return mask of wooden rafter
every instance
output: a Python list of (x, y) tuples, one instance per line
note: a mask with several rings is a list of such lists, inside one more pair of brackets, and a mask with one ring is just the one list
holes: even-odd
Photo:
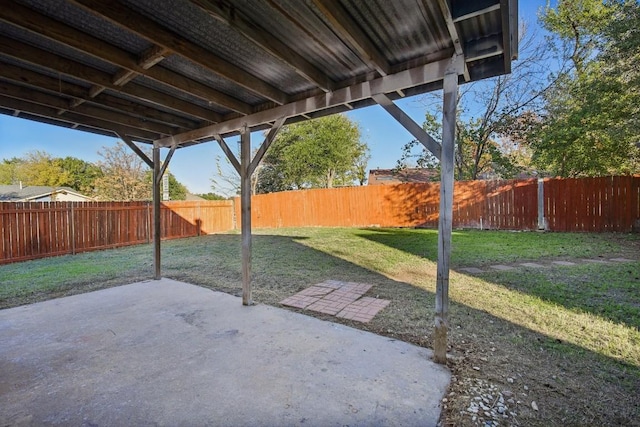
[(153, 46), (149, 51), (143, 52), (140, 58), (88, 34), (45, 16), (18, 4), (12, 4), (11, 7), (0, 8), (0, 20), (33, 32), (54, 41), (73, 48), (122, 68), (111, 78), (111, 83), (116, 86), (122, 86), (141, 74), (161, 83), (203, 99), (207, 101), (244, 114), (251, 113), (251, 107), (230, 96), (215, 90), (207, 86), (164, 68), (150, 68), (169, 52), (165, 47)]
[(343, 7), (338, 0), (313, 0), (315, 5), (331, 24), (333, 30), (335, 31), (355, 49), (361, 59), (371, 68), (377, 70), (382, 77), (390, 74), (390, 67), (388, 63), (368, 37), (361, 29), (359, 25), (352, 19)]
[[(450, 9), (448, 0), (438, 0), (439, 5), (444, 19), (446, 23), (449, 34), (453, 43), (454, 49), (456, 55), (464, 55), (462, 44)], [(466, 62), (464, 65), (464, 76), (466, 82), (471, 80), (468, 68)]]
[(159, 104), (176, 111), (189, 114), (211, 122), (219, 122), (223, 119), (218, 113), (149, 88), (138, 84), (131, 83), (123, 87), (112, 84), (112, 76), (105, 72), (51, 53), (41, 49), (16, 41), (9, 42), (0, 37), (0, 53), (24, 61), (40, 66), (44, 68), (82, 80), (93, 84), (99, 88), (107, 88), (153, 103)]
[(51, 77), (20, 67), (9, 64), (2, 64), (2, 78), (31, 87), (38, 90), (67, 96), (86, 101), (138, 117), (174, 126), (178, 132), (182, 128), (192, 128), (199, 123), (173, 114), (172, 114), (102, 92), (93, 97), (90, 96), (86, 88)]
[[(169, 146), (175, 143), (180, 143), (207, 138), (217, 134), (224, 135), (228, 133), (235, 132), (245, 124), (250, 128), (271, 123), (282, 117), (286, 118), (308, 114), (340, 105), (370, 98), (375, 94), (386, 94), (417, 85), (442, 81), (445, 71), (450, 63), (450, 58), (428, 64), (387, 76), (364, 82), (323, 94), (303, 99), (247, 116), (204, 127), (162, 139), (156, 142), (161, 146)], [(461, 60), (457, 65), (461, 67)]]
[(0, 105), (11, 110), (18, 110), (46, 118), (54, 118), (59, 122), (65, 122), (71, 124), (80, 124), (92, 128), (100, 129), (109, 132), (113, 132), (115, 127), (125, 134), (149, 142), (158, 138), (159, 134), (107, 121), (70, 112), (60, 116), (58, 114), (58, 109), (33, 103), (2, 95), (0, 95)]
[(207, 0), (193, 0), (192, 2), (216, 19), (234, 29), (258, 46), (287, 64), (302, 77), (313, 83), (326, 92), (333, 90), (334, 83), (301, 55), (297, 52), (260, 27), (257, 23), (250, 22), (239, 14), (239, 12), (228, 5), (224, 5), (217, 1)]
[(467, 43), (465, 47), (466, 53), (466, 58), (467, 62), (476, 61), (486, 58), (503, 54), (504, 50), (502, 45), (502, 41), (500, 37), (494, 35)]
[(149, 41), (204, 67), (209, 71), (222, 77), (230, 80), (255, 94), (266, 98), (279, 104), (287, 103), (287, 95), (283, 92), (244, 70), (226, 61), (207, 50), (191, 42), (182, 36), (164, 27), (147, 17), (119, 3), (113, 2), (105, 2), (101, 0), (71, 0), (76, 4), (101, 17), (108, 19), (115, 25), (135, 33)]
[[(467, 11), (463, 14), (459, 15), (454, 18), (454, 22), (459, 22), (487, 14), (500, 9), (500, 4), (492, 4), (487, 6), (481, 7), (475, 10)], [(476, 2), (476, 6), (478, 5)]]
[[(170, 135), (175, 132), (175, 129), (166, 125), (147, 121), (119, 112), (104, 109), (94, 105), (85, 103), (75, 107), (73, 111), (80, 115), (100, 119), (105, 121), (140, 129), (151, 131), (159, 134)], [(68, 109), (69, 101), (57, 96), (42, 92), (38, 93), (34, 93), (33, 89), (11, 83), (0, 81), (0, 92), (5, 95), (14, 98), (50, 107), (64, 110)], [(57, 115), (61, 116), (67, 112), (63, 113)]]

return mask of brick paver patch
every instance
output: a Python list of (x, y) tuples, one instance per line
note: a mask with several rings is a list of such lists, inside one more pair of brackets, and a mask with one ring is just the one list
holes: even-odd
[(297, 308), (306, 309), (347, 319), (363, 322), (369, 322), (377, 313), (388, 305), (391, 301), (368, 297), (361, 298), (373, 285), (351, 282), (344, 282), (333, 280), (328, 280), (314, 285), (280, 302), (281, 304)]
[(391, 301), (368, 297), (364, 297), (350, 304), (337, 314), (338, 317), (367, 323), (381, 310), (387, 306)]

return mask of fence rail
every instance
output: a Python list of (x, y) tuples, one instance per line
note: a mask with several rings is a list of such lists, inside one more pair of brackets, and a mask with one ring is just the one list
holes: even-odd
[[(453, 227), (488, 229), (532, 230), (542, 227), (551, 231), (626, 232), (640, 230), (640, 176), (569, 179), (545, 179), (541, 184), (535, 179), (524, 180), (456, 182), (454, 188)], [(18, 203), (2, 202), (0, 206), (0, 264), (51, 256), (151, 242), (153, 229), (152, 208), (149, 202), (44, 202)], [(252, 196), (252, 225), (256, 228), (302, 227), (306, 226), (383, 227), (438, 227), (439, 183), (367, 186), (333, 189), (317, 189)], [(164, 239), (189, 237), (235, 229), (235, 218), (240, 218), (240, 202), (236, 201), (168, 202), (161, 204), (161, 234)]]

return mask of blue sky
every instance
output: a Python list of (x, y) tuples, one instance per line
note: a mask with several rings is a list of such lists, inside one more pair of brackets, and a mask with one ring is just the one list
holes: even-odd
[[(46, 151), (54, 157), (72, 156), (93, 162), (100, 160), (98, 153), (102, 147), (115, 145), (117, 139), (39, 123), (0, 114), (0, 158), (22, 157), (25, 153), (35, 150)], [(348, 116), (360, 125), (364, 142), (368, 144), (371, 154), (369, 169), (394, 167), (401, 154), (401, 147), (414, 138), (378, 105), (362, 109), (349, 112)], [(216, 157), (224, 157), (216, 142), (210, 142), (179, 150), (173, 156), (169, 169), (192, 193), (203, 193), (212, 191), (211, 182), (216, 170)], [(519, 0), (519, 16), (531, 27), (537, 26), (537, 11), (547, 3), (543, 0)], [(420, 125), (423, 121), (426, 108), (419, 96), (401, 100), (396, 103)], [(262, 140), (262, 134), (257, 132), (251, 136), (255, 144)]]

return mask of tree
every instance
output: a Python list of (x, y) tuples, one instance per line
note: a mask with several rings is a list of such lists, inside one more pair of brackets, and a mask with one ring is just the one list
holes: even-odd
[(20, 158), (14, 157), (10, 159), (3, 159), (0, 165), (0, 185), (14, 185), (19, 182), (18, 167), (24, 160)]
[(53, 161), (67, 174), (67, 179), (63, 185), (74, 189), (86, 195), (91, 196), (95, 194), (95, 180), (103, 176), (103, 172), (96, 164), (88, 162), (78, 158), (68, 156), (64, 158), (58, 158)]
[(530, 139), (534, 154), (534, 162), (554, 175), (568, 177), (636, 173), (640, 165), (640, 153), (635, 143), (640, 140), (639, 112), (638, 108), (640, 81), (637, 69), (638, 47), (639, 6), (637, 2), (585, 0), (579, 2), (565, 1), (558, 2), (556, 9), (548, 7), (542, 17), (544, 25), (556, 35), (555, 46), (571, 67), (558, 73), (556, 85), (544, 95), (545, 106), (540, 123), (532, 128)]
[(169, 194), (170, 200), (186, 200), (186, 195), (187, 197), (188, 190), (186, 186), (179, 182), (175, 176), (167, 171), (168, 175), (169, 183)]
[(227, 200), (227, 197), (211, 192), (207, 193), (195, 194), (200, 197), (201, 197), (206, 200), (213, 200), (211, 201), (220, 200)]
[(10, 177), (12, 185), (20, 182), (26, 186), (50, 186), (55, 187), (68, 185), (69, 177), (69, 173), (64, 170), (56, 159), (46, 152), (37, 150), (29, 152), (22, 158), (15, 158), (5, 162), (3, 175), (7, 176), (6, 180)]
[[(231, 163), (226, 156), (217, 155), (215, 159), (215, 167), (216, 171), (214, 175), (211, 179), (211, 187), (214, 192), (222, 194), (229, 198), (240, 194), (240, 178), (237, 171), (233, 167)], [(239, 154), (235, 153), (237, 158), (239, 158)]]
[[(186, 200), (188, 190), (186, 186), (179, 182), (175, 176), (167, 170), (165, 173), (168, 178), (169, 200)], [(149, 188), (151, 188), (153, 177), (153, 172), (149, 170), (145, 174), (146, 179), (149, 184)], [(163, 193), (163, 182), (162, 181), (159, 183), (161, 198)], [(152, 198), (152, 195), (148, 196)]]
[(104, 159), (99, 161), (98, 165), (102, 171), (103, 176), (95, 180), (95, 186), (98, 197), (103, 200), (120, 200), (124, 201), (141, 200), (149, 200), (151, 197), (151, 181), (147, 177), (147, 173), (148, 169), (140, 157), (122, 142), (118, 142), (114, 147), (104, 147), (97, 153)]
[(282, 127), (265, 156), (257, 185), (258, 192), (266, 192), (305, 188), (331, 188), (337, 185), (351, 185), (355, 182), (364, 182), (363, 175), (368, 157), (368, 147), (360, 139), (360, 131), (357, 124), (350, 121), (345, 115), (337, 114)]
[(94, 180), (102, 175), (100, 168), (92, 163), (73, 157), (55, 158), (43, 151), (35, 151), (27, 153), (23, 158), (4, 159), (0, 166), (0, 184), (16, 184), (20, 182), (25, 186), (40, 185), (57, 187), (62, 186), (69, 187), (89, 196), (94, 195), (93, 186)]
[[(536, 40), (535, 34), (530, 34), (523, 25), (520, 33), (522, 37), (520, 44), (520, 59), (513, 64), (512, 73), (477, 82), (466, 84), (459, 89), (458, 98), (455, 149), (455, 177), (459, 180), (474, 180), (484, 175), (489, 175), (510, 178), (526, 167), (515, 163), (520, 157), (510, 155), (518, 141), (513, 140), (509, 145), (512, 124), (526, 111), (537, 110), (543, 94), (551, 84), (546, 81), (548, 52)], [(438, 168), (438, 161), (415, 140), (404, 145), (402, 157), (398, 160), (398, 168), (412, 166), (412, 162), (421, 167)], [(438, 140), (441, 133), (441, 100), (439, 95), (428, 94), (422, 100), (428, 108), (437, 111), (437, 114), (427, 113), (423, 127), (431, 136)], [(508, 154), (504, 149), (509, 147)]]

